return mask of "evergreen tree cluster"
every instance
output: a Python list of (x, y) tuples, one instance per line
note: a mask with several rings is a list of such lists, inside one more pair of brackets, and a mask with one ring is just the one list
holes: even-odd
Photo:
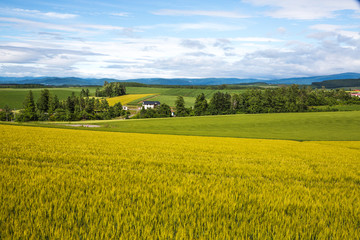
[(175, 102), (176, 112), (175, 111), (176, 116), (181, 117), (187, 116), (191, 114), (192, 110), (191, 108), (186, 108), (185, 106), (185, 102), (183, 97), (181, 96), (179, 96)]
[(32, 91), (30, 91), (24, 102), (24, 108), (16, 117), (16, 121), (24, 122), (27, 121), (48, 121), (46, 120), (55, 121), (68, 121), (89, 120), (96, 119), (98, 120), (109, 119), (127, 114), (122, 108), (121, 102), (110, 107), (106, 99), (101, 99), (101, 100), (89, 97), (89, 91), (83, 89), (80, 94), (80, 96), (76, 96), (74, 92), (64, 101), (60, 101), (56, 95), (52, 96), (47, 88), (41, 91), (40, 97), (35, 104), (35, 103)]
[[(204, 94), (198, 95), (193, 108), (186, 108), (184, 98), (180, 96), (176, 100), (175, 105), (176, 109), (175, 114), (178, 117), (191, 116), (232, 114), (239, 113), (269, 113), (292, 112), (319, 111), (310, 107), (315, 106), (328, 106), (354, 104), (360, 104), (360, 98), (353, 96), (341, 89), (332, 90), (320, 89), (313, 89), (310, 87), (299, 87), (297, 84), (285, 87), (277, 88), (269, 88), (264, 90), (256, 89), (249, 89), (242, 93), (231, 95), (220, 91), (216, 92), (208, 102)], [(35, 102), (32, 91), (30, 91), (24, 102), (24, 107), (19, 114), (15, 115), (7, 105), (0, 112), (0, 121), (10, 121), (15, 119), (17, 121), (43, 121), (47, 120), (54, 121), (67, 121), (97, 119), (109, 119), (120, 116), (128, 116), (129, 112), (122, 110), (122, 106), (120, 102), (110, 107), (108, 103), (105, 99), (96, 99), (89, 96), (89, 89), (83, 89), (78, 97), (74, 93), (65, 100), (60, 102), (56, 95), (52, 96), (48, 89), (42, 89), (40, 98)], [(133, 118), (148, 118), (171, 117), (171, 109), (167, 104), (162, 104), (153, 109), (143, 109)], [(106, 83), (101, 91), (106, 91), (110, 94), (115, 88), (118, 94), (120, 83)]]
[(95, 94), (96, 97), (114, 97), (119, 96), (126, 95), (126, 89), (125, 85), (118, 82), (114, 82), (108, 83), (106, 80), (102, 89), (97, 88)]
[(197, 95), (193, 111), (187, 111), (186, 114), (177, 114), (177, 116), (183, 116), (194, 115), (198, 116), (203, 115), (216, 115), (242, 113), (269, 113), (292, 112), (297, 112), (312, 111), (311, 106), (321, 106), (328, 105), (330, 106), (344, 104), (360, 104), (360, 98), (352, 96), (345, 91), (341, 89), (332, 90), (318, 89), (313, 90), (311, 87), (300, 87), (297, 85), (290, 85), (292, 86), (277, 88), (269, 88), (264, 90), (256, 89), (247, 89), (244, 93), (231, 95), (227, 93), (217, 92), (212, 96), (208, 104), (204, 94)]
[(0, 112), (0, 121), (12, 121), (14, 118), (14, 113), (13, 113), (11, 108), (7, 105), (5, 105), (3, 109)]
[[(244, 113), (254, 114), (257, 113), (270, 113), (293, 112), (318, 111), (311, 108), (313, 106), (322, 106), (326, 105), (330, 106), (352, 104), (360, 104), (360, 98), (352, 96), (342, 89), (331, 90), (306, 88), (295, 85), (278, 88), (269, 88), (264, 90), (256, 89), (247, 89), (244, 93), (230, 95), (230, 94), (217, 91), (208, 102), (203, 92), (196, 97), (195, 103), (193, 108), (186, 108), (184, 98), (180, 95), (175, 102), (175, 116), (180, 117), (188, 116), (217, 115)], [(160, 116), (156, 109), (142, 109), (137, 118), (152, 118)], [(167, 117), (171, 116), (171, 111), (169, 114), (161, 115), (161, 117)]]

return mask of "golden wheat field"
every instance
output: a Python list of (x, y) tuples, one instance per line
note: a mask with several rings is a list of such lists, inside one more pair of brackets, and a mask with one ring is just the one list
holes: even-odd
[(161, 135), (123, 133), (0, 125), (0, 239), (25, 239), (360, 239), (360, 142), (298, 142), (292, 141)]
[(110, 106), (112, 106), (119, 102), (121, 102), (122, 105), (125, 105), (129, 103), (138, 99), (139, 99), (154, 95), (155, 94), (127, 94), (129, 95), (124, 95), (116, 97), (108, 98), (107, 99), (107, 100)]

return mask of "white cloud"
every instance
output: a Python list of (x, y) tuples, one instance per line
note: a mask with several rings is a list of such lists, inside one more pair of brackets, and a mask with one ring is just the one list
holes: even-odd
[(173, 25), (173, 26), (177, 27), (182, 30), (205, 30), (224, 31), (228, 31), (241, 30), (245, 28), (241, 26), (235, 26), (223, 24), (213, 23), (183, 23), (185, 24)]
[(232, 38), (231, 37), (232, 41), (249, 42), (281, 42), (284, 40), (272, 38), (258, 37), (243, 37), (241, 38)]
[(356, 1), (352, 0), (292, 0), (244, 0), (244, 2), (250, 3), (259, 6), (268, 6), (274, 8), (266, 13), (267, 15), (275, 18), (300, 19), (308, 20), (312, 19), (331, 18), (336, 17), (337, 11), (346, 10), (359, 11), (359, 6)]
[(232, 18), (248, 18), (249, 16), (234, 12), (228, 11), (214, 11), (194, 10), (179, 10), (167, 9), (164, 9), (152, 12), (152, 13), (156, 15), (175, 16), (202, 16), (213, 17)]
[(79, 30), (75, 28), (70, 26), (48, 23), (27, 20), (16, 18), (0, 17), (0, 21), (10, 23), (12, 23), (19, 26), (25, 27), (25, 29), (29, 30), (29, 28), (48, 29), (53, 30), (64, 31), (75, 32)]
[[(360, 26), (348, 25), (343, 25), (323, 24), (316, 24), (318, 25), (314, 25), (310, 26), (310, 29), (317, 30), (321, 32), (310, 35), (310, 37), (318, 38), (319, 39), (323, 39), (327, 37), (331, 37), (336, 36), (334, 37), (342, 36), (355, 39), (360, 39)], [(355, 29), (358, 31), (353, 31), (345, 30), (346, 29)]]
[(204, 44), (201, 42), (197, 40), (183, 39), (180, 44), (182, 46), (193, 49), (202, 49), (206, 48)]
[(189, 23), (169, 24), (159, 24), (148, 26), (141, 26), (137, 27), (137, 29), (144, 30), (149, 29), (164, 28), (168, 28), (174, 31), (198, 30), (222, 31), (230, 31), (243, 30), (244, 28), (245, 27), (232, 25), (213, 23), (206, 22), (202, 22), (200, 23)]
[(118, 30), (122, 31), (126, 28), (123, 27), (110, 25), (106, 25), (90, 24), (81, 24), (77, 25), (74, 26), (84, 29), (88, 29), (103, 30), (107, 30), (105, 31), (112, 30)]
[(356, 26), (339, 25), (327, 24), (317, 24), (315, 25), (310, 26), (311, 29), (319, 30), (324, 31), (335, 31), (345, 29), (360, 28)]
[(120, 31), (126, 35), (129, 35), (130, 32), (135, 32), (135, 29), (121, 27), (121, 26), (108, 25), (92, 24), (74, 24), (70, 26), (63, 24), (56, 24), (44, 22), (27, 20), (16, 18), (0, 17), (0, 22), (10, 23), (23, 29), (30, 30), (34, 30), (43, 31), (44, 29), (51, 30), (67, 32), (70, 32), (78, 34), (87, 34), (98, 35), (103, 33), (103, 31)]
[(12, 13), (12, 15), (18, 15), (31, 17), (40, 18), (45, 18), (64, 19), (71, 19), (77, 17), (78, 15), (66, 13), (48, 12), (43, 12), (36, 10), (31, 10), (25, 9), (15, 8), (13, 9), (0, 9), (1, 12)]
[(32, 52), (25, 52), (20, 50), (16, 50), (2, 49), (0, 46), (0, 56), (1, 54), (0, 62), (3, 63), (24, 63), (28, 62), (28, 63), (32, 62), (36, 60), (36, 58)]
[(287, 31), (287, 29), (283, 27), (279, 27), (278, 29), (277, 27), (277, 32), (281, 34), (285, 34)]
[(112, 13), (109, 15), (121, 17), (125, 17), (129, 16), (129, 13), (127, 12), (121, 12), (117, 13)]
[(354, 41), (352, 48), (344, 47), (340, 43), (336, 41), (327, 41), (317, 45), (312, 45), (293, 42), (288, 48), (278, 49), (271, 48), (251, 52), (246, 54), (242, 60), (241, 60), (234, 64), (248, 73), (250, 75), (255, 73), (261, 75), (275, 78), (323, 75), (345, 72), (357, 72), (360, 67), (360, 62), (357, 56), (360, 56), (360, 49)]
[(246, 78), (250, 77), (265, 78), (276, 78), (316, 75), (353, 71), (360, 69), (360, 62), (357, 58), (360, 54), (360, 47), (358, 41), (348, 41), (346, 47), (336, 39), (322, 41), (317, 45), (300, 42), (285, 42), (279, 39), (254, 37), (240, 38), (192, 38), (188, 39), (178, 38), (152, 38), (118, 38), (110, 41), (87, 41), (83, 42), (67, 39), (55, 39), (50, 42), (44, 39), (29, 39), (13, 40), (13, 42), (4, 42), (0, 50), (3, 73), (9, 76), (19, 75), (21, 73), (31, 75), (40, 74), (52, 76), (107, 77), (122, 79), (157, 77), (233, 77)]

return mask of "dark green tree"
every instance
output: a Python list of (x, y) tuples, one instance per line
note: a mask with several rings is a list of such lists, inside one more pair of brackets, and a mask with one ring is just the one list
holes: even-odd
[(21, 110), (20, 116), (21, 115), (19, 120), (22, 121), (36, 121), (37, 119), (36, 108), (32, 91), (30, 90), (23, 104), (24, 108), (22, 112)]
[(227, 93), (223, 93), (219, 91), (215, 93), (214, 94), (210, 100), (209, 109), (210, 114), (214, 115), (223, 114), (227, 114), (231, 112), (231, 95)]
[(160, 104), (160, 106), (159, 106), (155, 109), (158, 115), (158, 117), (171, 117), (171, 109), (169, 105), (165, 104)]
[(50, 96), (49, 103), (49, 108), (48, 110), (49, 114), (53, 114), (57, 108), (58, 109), (60, 107), (60, 103), (58, 98), (57, 95), (52, 96), (54, 97)]
[(202, 94), (198, 95), (195, 101), (194, 108), (194, 113), (196, 116), (205, 115), (207, 111), (208, 105), (207, 101), (205, 97), (204, 93), (200, 93)]
[(86, 97), (86, 93), (84, 89), (82, 89), (80, 93), (80, 97)]
[(105, 83), (101, 90), (97, 88), (95, 94), (96, 97), (112, 97), (124, 95), (126, 94), (126, 89), (124, 85), (119, 82), (110, 82), (112, 83), (105, 82)]
[(99, 88), (96, 88), (95, 95), (95, 97), (102, 97), (102, 93)]
[(48, 89), (43, 89), (41, 92), (40, 97), (37, 102), (37, 109), (38, 109), (40, 113), (47, 113), (49, 109), (50, 103), (50, 93)]
[(139, 116), (141, 118), (145, 118), (147, 111), (143, 106), (140, 111)]
[(188, 112), (185, 106), (185, 102), (183, 97), (182, 96), (178, 96), (177, 100), (175, 102), (176, 112), (176, 116), (180, 117), (187, 116), (188, 114)]
[(122, 104), (119, 102), (117, 103), (113, 106), (113, 117), (118, 117), (122, 115), (123, 113)]
[(5, 105), (2, 112), (1, 110), (0, 113), (0, 121), (11, 121), (13, 119), (14, 115), (11, 109), (8, 105)]
[(85, 110), (88, 114), (93, 115), (95, 110), (95, 99), (93, 98), (86, 98), (85, 103)]

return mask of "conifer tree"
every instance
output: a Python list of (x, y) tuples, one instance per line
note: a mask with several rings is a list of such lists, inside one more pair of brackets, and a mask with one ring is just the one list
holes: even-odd
[(22, 113), (24, 122), (25, 121), (33, 121), (37, 120), (36, 107), (34, 101), (34, 99), (32, 91), (30, 89), (29, 93), (26, 98), (23, 105), (24, 105), (24, 109)]

